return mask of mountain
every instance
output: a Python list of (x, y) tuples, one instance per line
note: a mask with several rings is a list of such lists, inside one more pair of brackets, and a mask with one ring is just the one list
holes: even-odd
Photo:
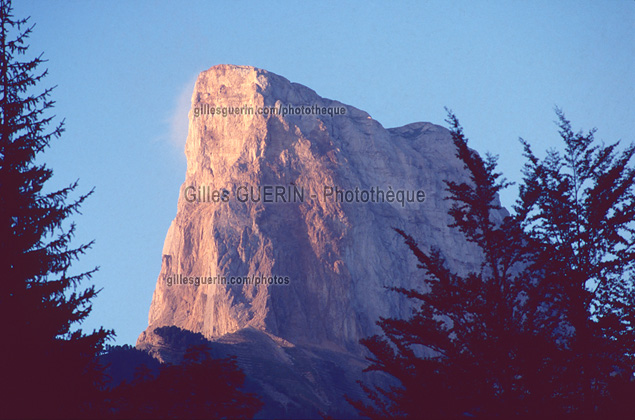
[[(480, 253), (455, 230), (450, 228), (444, 180), (464, 181), (468, 178), (447, 129), (424, 121), (387, 130), (367, 113), (352, 106), (318, 96), (313, 90), (264, 70), (245, 66), (217, 65), (199, 75), (193, 92), (186, 146), (187, 170), (177, 205), (177, 213), (168, 231), (162, 253), (162, 263), (149, 314), (149, 326), (137, 340), (137, 347), (164, 361), (179, 360), (157, 328), (171, 326), (204, 336), (222, 354), (237, 353), (239, 363), (269, 404), (261, 415), (281, 417), (329, 415), (347, 417), (356, 415), (341, 394), (358, 395), (355, 379), (364, 378), (365, 353), (358, 341), (379, 331), (374, 323), (381, 317), (408, 317), (412, 308), (408, 299), (385, 288), (393, 286), (422, 289), (422, 271), (393, 227), (403, 229), (419, 241), (422, 249), (439, 248), (452, 268), (461, 272), (478, 268)], [(371, 380), (385, 381), (377, 375)]]

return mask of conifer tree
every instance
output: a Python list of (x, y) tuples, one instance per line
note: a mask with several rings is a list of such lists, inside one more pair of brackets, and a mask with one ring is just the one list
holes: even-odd
[(527, 162), (514, 215), (497, 224), (492, 220), (492, 212), (499, 209), (496, 194), (506, 185), (495, 171), (495, 159), (483, 160), (467, 147), (467, 141), (456, 118), (450, 113), (449, 122), (458, 157), (464, 162), (471, 182), (459, 184), (447, 181), (453, 225), (482, 251), (483, 262), (480, 271), (463, 276), (448, 270), (439, 250), (424, 253), (410, 235), (398, 230), (426, 273), (427, 293), (399, 288), (391, 289), (415, 300), (420, 305), (410, 319), (381, 319), (378, 323), (384, 333), (361, 341), (372, 353), (368, 370), (384, 371), (398, 379), (402, 386), (385, 389), (363, 386), (373, 404), (353, 403), (361, 414), (371, 417), (442, 418), (468, 415), (488, 417), (587, 415), (614, 416), (635, 415), (632, 405), (635, 346), (635, 168), (631, 165), (635, 144), (618, 151), (619, 143), (607, 146), (594, 144), (594, 131), (575, 133), (562, 112), (556, 109), (561, 136), (565, 147), (564, 157), (552, 149), (542, 161), (532, 151), (529, 143), (523, 140)]
[(620, 151), (619, 142), (610, 145), (596, 144), (593, 129), (587, 133), (573, 131), (571, 124), (560, 109), (556, 109), (559, 131), (564, 144), (564, 154), (551, 149), (542, 161), (533, 152), (528, 142), (522, 140), (527, 160), (524, 171), (525, 176), (516, 210), (524, 228), (540, 247), (541, 258), (535, 262), (546, 273), (544, 285), (557, 299), (554, 307), (560, 316), (561, 329), (569, 332), (562, 340), (566, 355), (563, 359), (563, 371), (557, 392), (573, 413), (590, 414), (611, 410), (615, 402), (610, 390), (618, 382), (620, 387), (629, 386), (634, 371), (635, 341), (635, 169), (632, 163), (635, 147), (634, 143)]
[[(132, 381), (122, 383), (111, 391), (110, 396), (113, 402), (112, 418), (117, 419), (145, 418), (152, 419), (168, 419), (181, 418), (185, 419), (252, 418), (262, 408), (263, 404), (256, 395), (244, 391), (245, 376), (238, 366), (235, 356), (219, 359), (210, 356), (210, 343), (200, 336), (201, 344), (188, 346), (180, 363), (171, 364), (167, 363), (161, 365), (156, 373), (141, 364), (137, 370)], [(183, 340), (196, 335), (192, 333), (181, 335), (182, 331), (175, 326), (161, 328), (161, 336), (169, 339), (170, 334), (173, 338)]]
[[(549, 367), (543, 355), (551, 345), (537, 320), (540, 312), (532, 296), (535, 287), (524, 268), (531, 262), (530, 243), (514, 217), (508, 217), (502, 222), (496, 220), (495, 214), (501, 209), (497, 194), (509, 184), (496, 171), (496, 158), (490, 155), (483, 159), (468, 147), (468, 142), (456, 117), (450, 111), (448, 122), (458, 158), (464, 163), (470, 182), (445, 181), (451, 202), (450, 214), (454, 222), (451, 227), (456, 228), (481, 251), (482, 263), (478, 271), (463, 276), (449, 269), (440, 251), (423, 252), (412, 237), (403, 231), (396, 229), (415, 256), (426, 275), (424, 280), (429, 292), (392, 288), (417, 302), (417, 309), (410, 319), (381, 319), (378, 323), (384, 333), (361, 341), (373, 355), (368, 371), (383, 371), (399, 379), (402, 386), (389, 389), (372, 389), (362, 385), (375, 406), (354, 402), (360, 413), (371, 417), (442, 418), (466, 415), (477, 416), (539, 414), (546, 399), (539, 387), (550, 376)], [(537, 344), (541, 351), (533, 350)]]
[(80, 206), (92, 191), (75, 199), (70, 198), (77, 186), (77, 181), (58, 191), (46, 192), (45, 185), (52, 177), (52, 169), (36, 162), (36, 157), (63, 133), (63, 121), (55, 126), (49, 113), (55, 103), (50, 99), (53, 87), (37, 91), (48, 71), (40, 69), (44, 62), (41, 55), (32, 59), (27, 58), (28, 46), (26, 42), (33, 29), (27, 20), (13, 17), (10, 0), (0, 0), (0, 276), (0, 318), (4, 337), (0, 352), (0, 385), (3, 403), (0, 416), (11, 418), (74, 418), (94, 415), (100, 409), (98, 392), (102, 379), (102, 371), (96, 358), (104, 343), (113, 333), (102, 328), (87, 334), (76, 328), (89, 315), (92, 300), (97, 294), (95, 287), (80, 288), (82, 281), (89, 280), (94, 270), (78, 274), (71, 272), (71, 266), (93, 243), (71, 247), (76, 225), (65, 223), (71, 215), (78, 213)]

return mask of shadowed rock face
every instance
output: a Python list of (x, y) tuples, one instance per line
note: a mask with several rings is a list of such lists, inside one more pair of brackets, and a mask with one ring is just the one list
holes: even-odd
[[(385, 289), (386, 285), (420, 289), (422, 274), (409, 250), (392, 227), (403, 229), (419, 241), (422, 248), (439, 247), (453, 268), (462, 271), (477, 268), (480, 254), (458, 232), (447, 227), (449, 220), (444, 180), (467, 180), (447, 129), (426, 122), (386, 130), (363, 110), (318, 96), (313, 90), (261, 69), (220, 64), (200, 74), (194, 89), (185, 151), (188, 163), (186, 177), (180, 192), (176, 217), (169, 228), (163, 250), (162, 265), (150, 309), (148, 329), (138, 338), (137, 347), (151, 351), (158, 344), (153, 332), (157, 327), (174, 325), (201, 334), (212, 341), (247, 328), (265, 333), (280, 345), (339, 351), (358, 358), (364, 354), (357, 341), (378, 332), (375, 322), (381, 317), (407, 317), (410, 313), (409, 301)], [(281, 276), (288, 285), (240, 285), (218, 284), (223, 275), (229, 283), (231, 276)], [(384, 191), (384, 202), (340, 202), (333, 189), (360, 191), (359, 200), (377, 198), (377, 189)], [(282, 115), (270, 112), (270, 108), (312, 106), (314, 115)], [(215, 278), (216, 284), (168, 284), (184, 277)], [(415, 202), (388, 203), (389, 191), (405, 191)], [(419, 202), (416, 191), (425, 190), (425, 202)], [(255, 191), (244, 203), (245, 192)]]

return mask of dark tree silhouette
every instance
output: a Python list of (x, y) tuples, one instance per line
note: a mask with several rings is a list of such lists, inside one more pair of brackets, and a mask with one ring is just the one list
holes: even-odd
[(515, 219), (510, 216), (498, 222), (494, 214), (500, 210), (497, 193), (509, 184), (495, 172), (496, 158), (490, 155), (484, 160), (467, 146), (467, 140), (455, 116), (449, 112), (452, 138), (470, 178), (468, 183), (445, 182), (452, 204), (450, 212), (454, 222), (451, 226), (460, 230), (468, 241), (475, 243), (482, 253), (482, 264), (478, 272), (460, 275), (448, 269), (439, 249), (426, 253), (419, 248), (414, 238), (397, 229), (427, 275), (424, 280), (430, 291), (426, 293), (400, 288), (391, 289), (416, 301), (418, 307), (411, 319), (381, 319), (378, 323), (384, 333), (361, 341), (373, 355), (368, 370), (385, 371), (400, 380), (403, 387), (385, 390), (364, 387), (375, 406), (367, 406), (360, 402), (354, 403), (362, 414), (372, 417), (441, 418), (465, 415), (498, 415), (535, 414), (544, 407), (544, 395), (535, 389), (537, 383), (545, 381), (550, 374), (543, 353), (551, 346), (537, 320), (539, 311), (531, 297), (534, 285), (523, 268), (530, 264), (529, 242)]
[(562, 315), (562, 327), (569, 331), (563, 342), (566, 356), (563, 360), (563, 372), (557, 392), (573, 413), (591, 414), (613, 410), (618, 398), (615, 388), (629, 388), (634, 369), (635, 341), (634, 327), (635, 315), (635, 169), (631, 163), (635, 150), (633, 143), (619, 153), (619, 142), (607, 146), (594, 144), (594, 131), (574, 133), (562, 110), (556, 109), (559, 131), (565, 147), (563, 155), (554, 150), (549, 150), (544, 160), (537, 159), (528, 142), (522, 140), (527, 160), (525, 176), (516, 210), (524, 228), (540, 246), (541, 258), (535, 263), (546, 272), (545, 289), (553, 291), (552, 295), (559, 297), (556, 302), (557, 312)]
[(206, 344), (190, 346), (184, 356), (183, 362), (179, 364), (167, 364), (159, 368), (159, 372), (156, 376), (144, 365), (135, 372), (135, 379), (131, 382), (125, 382), (113, 390), (110, 397), (114, 408), (113, 418), (128, 419), (132, 418), (143, 419), (184, 418), (190, 419), (231, 418), (251, 418), (262, 408), (262, 403), (255, 395), (243, 392), (240, 388), (244, 385), (245, 375), (239, 370), (235, 358), (214, 359), (209, 356), (209, 350)]
[(116, 387), (125, 381), (131, 382), (141, 374), (141, 378), (153, 376), (158, 373), (161, 363), (146, 352), (129, 345), (117, 346), (106, 345), (104, 352), (100, 357), (100, 362), (105, 368), (104, 372), (107, 380), (106, 385), (106, 389), (111, 389)]
[(481, 271), (462, 276), (448, 269), (439, 251), (423, 252), (409, 234), (397, 230), (420, 263), (429, 292), (392, 288), (417, 302), (417, 309), (410, 319), (381, 319), (378, 323), (384, 334), (361, 340), (371, 353), (369, 370), (383, 371), (397, 378), (402, 386), (385, 389), (363, 386), (372, 403), (352, 402), (361, 414), (371, 417), (442, 418), (468, 415), (488, 417), (539, 416), (621, 413), (628, 406), (628, 395), (632, 395), (634, 298), (633, 291), (633, 222), (635, 214), (633, 184), (634, 170), (628, 166), (635, 149), (633, 145), (617, 155), (617, 145), (592, 147), (593, 135), (574, 134), (563, 114), (558, 110), (560, 133), (567, 147), (564, 159), (552, 151), (542, 163), (523, 140), (528, 161), (515, 215), (496, 224), (493, 212), (499, 209), (497, 193), (508, 184), (495, 172), (496, 162), (489, 154), (485, 161), (469, 148), (456, 117), (451, 112), (448, 120), (457, 153), (471, 177), (468, 183), (447, 182), (453, 225), (482, 251)]
[(69, 201), (69, 197), (77, 186), (77, 182), (62, 190), (44, 193), (44, 184), (53, 176), (50, 168), (35, 163), (36, 157), (63, 133), (63, 122), (50, 129), (53, 117), (47, 115), (54, 103), (50, 98), (52, 88), (34, 93), (48, 72), (39, 70), (44, 61), (40, 56), (32, 60), (25, 59), (28, 47), (26, 41), (34, 26), (27, 26), (27, 19), (14, 19), (10, 1), (0, 0), (0, 305), (0, 317), (4, 338), (0, 352), (0, 378), (2, 398), (0, 416), (10, 418), (73, 418), (90, 416), (100, 411), (98, 390), (102, 384), (102, 372), (97, 361), (97, 355), (112, 332), (102, 329), (86, 334), (75, 327), (87, 317), (91, 309), (91, 300), (98, 294), (93, 286), (79, 290), (81, 282), (90, 278), (94, 271), (78, 274), (70, 273), (71, 264), (90, 247), (91, 243), (71, 248), (75, 226), (64, 227), (63, 222), (78, 211), (80, 206), (90, 193)]

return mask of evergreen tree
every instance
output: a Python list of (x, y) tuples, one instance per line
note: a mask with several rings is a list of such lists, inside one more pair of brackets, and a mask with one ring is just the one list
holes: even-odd
[(619, 153), (619, 142), (607, 146), (595, 144), (593, 129), (587, 133), (573, 131), (563, 112), (556, 108), (560, 136), (564, 143), (564, 156), (552, 149), (542, 161), (533, 153), (528, 142), (522, 140), (527, 161), (524, 172), (525, 176), (516, 210), (524, 228), (540, 246), (541, 258), (535, 262), (546, 273), (545, 288), (554, 291), (553, 296), (558, 296), (555, 308), (561, 316), (561, 329), (569, 331), (562, 343), (566, 352), (558, 392), (571, 412), (587, 414), (613, 409), (616, 396), (611, 390), (617, 387), (628, 387), (634, 371), (635, 339), (634, 323), (635, 319), (635, 169), (631, 163), (635, 150), (633, 143)]
[(166, 364), (161, 366), (156, 376), (144, 365), (138, 369), (132, 382), (124, 382), (111, 391), (111, 396), (114, 408), (112, 417), (116, 419), (140, 418), (155, 419), (181, 418), (188, 419), (235, 418), (252, 418), (261, 408), (263, 404), (254, 394), (244, 392), (240, 388), (244, 385), (245, 375), (238, 367), (235, 357), (216, 359), (210, 357), (208, 344), (189, 346), (180, 364)]
[(565, 145), (564, 157), (552, 150), (542, 162), (523, 139), (527, 163), (515, 215), (498, 224), (492, 220), (492, 212), (499, 209), (496, 195), (506, 184), (495, 171), (495, 159), (483, 160), (469, 148), (457, 119), (450, 113), (451, 133), (459, 156), (471, 176), (469, 184), (446, 182), (452, 204), (450, 212), (455, 226), (482, 251), (483, 263), (479, 272), (463, 276), (448, 270), (439, 251), (423, 252), (411, 236), (398, 230), (426, 273), (427, 293), (399, 288), (391, 289), (415, 300), (420, 305), (410, 320), (382, 319), (378, 323), (384, 333), (361, 341), (372, 352), (368, 369), (386, 372), (400, 380), (402, 386), (389, 389), (363, 387), (374, 404), (353, 403), (361, 413), (370, 417), (445, 418), (465, 415), (491, 417), (575, 415), (635, 415), (630, 399), (634, 390), (633, 375), (635, 304), (634, 282), (635, 254), (635, 170), (630, 163), (635, 151), (633, 144), (618, 154), (618, 144), (594, 146), (593, 131), (587, 134), (575, 133), (561, 111), (557, 110), (560, 133)]
[(87, 317), (91, 309), (90, 301), (98, 294), (93, 286), (80, 290), (80, 283), (91, 278), (94, 271), (78, 274), (70, 273), (71, 264), (89, 248), (92, 243), (73, 248), (71, 242), (76, 225), (64, 226), (63, 222), (78, 211), (80, 206), (93, 191), (74, 200), (68, 199), (77, 186), (77, 182), (58, 191), (44, 192), (45, 183), (52, 177), (52, 170), (36, 162), (36, 157), (63, 133), (63, 121), (51, 128), (53, 117), (47, 115), (55, 103), (50, 99), (52, 87), (36, 93), (37, 88), (48, 72), (39, 70), (44, 62), (41, 56), (30, 60), (25, 58), (28, 48), (26, 42), (32, 30), (25, 19), (14, 18), (10, 0), (0, 0), (0, 312), (5, 338), (0, 348), (0, 379), (3, 405), (0, 409), (0, 416), (11, 418), (73, 418), (90, 416), (98, 411), (98, 390), (102, 382), (102, 373), (96, 358), (105, 341), (113, 333), (102, 328), (89, 334), (74, 328)]
[(456, 117), (449, 112), (452, 139), (469, 175), (469, 183), (445, 182), (452, 202), (450, 213), (454, 221), (451, 226), (460, 230), (467, 240), (477, 245), (482, 257), (482, 263), (478, 272), (461, 275), (448, 269), (439, 250), (423, 252), (412, 237), (403, 231), (398, 230), (426, 274), (425, 283), (429, 291), (425, 293), (401, 288), (391, 288), (417, 301), (417, 309), (411, 319), (381, 319), (378, 323), (384, 333), (361, 341), (373, 355), (368, 371), (376, 370), (386, 372), (400, 380), (402, 387), (389, 389), (373, 389), (363, 386), (375, 407), (354, 402), (360, 413), (371, 417), (442, 418), (466, 415), (492, 416), (497, 415), (537, 414), (546, 407), (545, 383), (551, 375), (546, 355), (551, 345), (539, 320), (540, 309), (533, 298), (535, 285), (524, 268), (531, 263), (531, 244), (515, 218), (507, 217), (501, 224), (493, 215), (501, 209), (498, 199), (499, 191), (509, 185), (496, 171), (496, 158), (489, 155), (485, 160), (467, 146), (468, 142)]

